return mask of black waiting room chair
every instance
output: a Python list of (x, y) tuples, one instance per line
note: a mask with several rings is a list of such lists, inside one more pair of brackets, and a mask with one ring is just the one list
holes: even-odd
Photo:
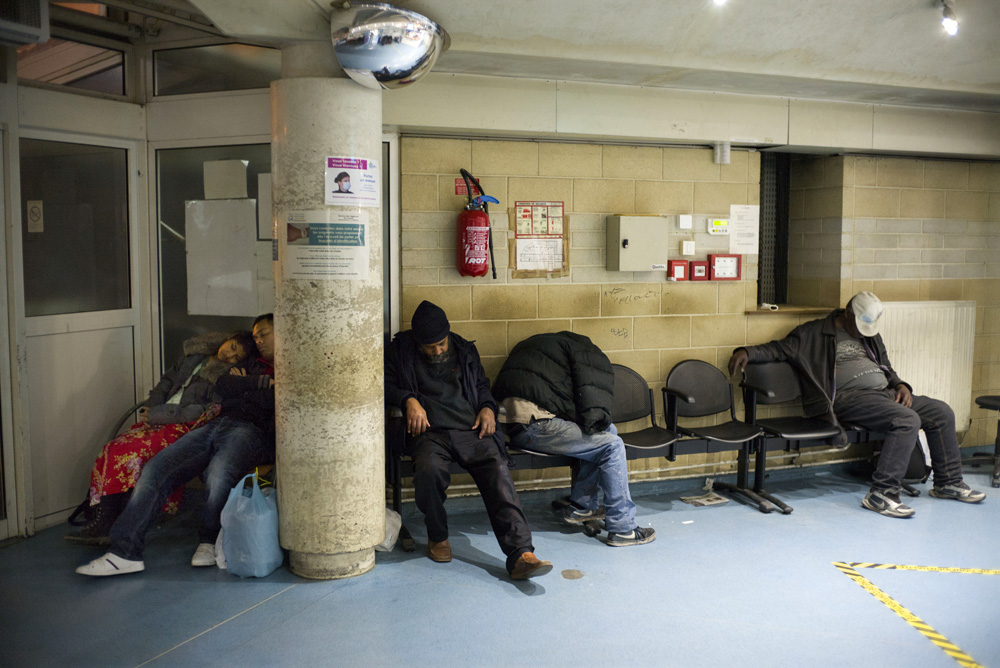
[[(726, 376), (717, 368), (701, 360), (685, 360), (675, 365), (668, 374), (664, 394), (667, 428), (682, 435), (706, 440), (706, 452), (718, 452), (738, 449), (737, 484), (715, 482), (714, 487), (744, 496), (755, 503), (761, 512), (768, 513), (775, 510), (775, 506), (747, 486), (747, 472), (749, 455), (759, 446), (764, 434), (761, 428), (737, 420), (732, 389)], [(729, 411), (730, 420), (721, 424), (692, 428), (679, 425), (679, 419), (711, 416)]]
[[(993, 467), (991, 482), (991, 486), (995, 488), (1000, 488), (1000, 419), (998, 419), (998, 425), (994, 452), (991, 456), (989, 453), (977, 453), (968, 458), (962, 460), (966, 463), (976, 466), (984, 464), (988, 465), (992, 463)], [(985, 409), (989, 410), (1000, 411), (1000, 396), (990, 395), (985, 395), (976, 398), (976, 404)]]
[[(747, 364), (740, 385), (743, 389), (745, 416), (745, 422), (760, 427), (767, 435), (786, 441), (786, 449), (797, 448), (803, 442), (828, 442), (840, 433), (837, 427), (828, 422), (799, 415), (757, 419), (757, 405), (769, 405), (796, 402), (801, 406), (801, 392), (798, 374), (789, 364), (782, 362)], [(766, 474), (767, 438), (761, 438), (755, 454), (754, 491), (777, 506), (786, 514), (791, 513), (792, 508), (763, 489), (763, 484)]]
[[(611, 410), (611, 419), (619, 429), (619, 435), (625, 443), (627, 452), (631, 458), (643, 458), (662, 456), (673, 459), (671, 446), (680, 438), (676, 432), (657, 426), (653, 392), (644, 378), (631, 368), (613, 363), (614, 377), (614, 395)], [(627, 432), (621, 431), (621, 424), (643, 419), (648, 417), (650, 426), (638, 430)]]

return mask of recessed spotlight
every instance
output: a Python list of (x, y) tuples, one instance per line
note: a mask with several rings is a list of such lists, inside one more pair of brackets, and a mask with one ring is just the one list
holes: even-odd
[(959, 27), (958, 19), (954, 12), (955, 0), (935, 0), (935, 6), (942, 11), (942, 19), (941, 24), (947, 34), (953, 36), (957, 34)]

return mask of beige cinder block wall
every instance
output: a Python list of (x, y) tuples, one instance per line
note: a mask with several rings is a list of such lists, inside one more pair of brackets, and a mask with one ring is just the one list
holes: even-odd
[[(1000, 163), (990, 162), (849, 156), (844, 159), (844, 219), (843, 250), (845, 261), (842, 271), (841, 304), (859, 290), (871, 290), (887, 301), (973, 299), (977, 305), (973, 396), (1000, 393), (1000, 190)], [(996, 433), (996, 414), (983, 411), (973, 404), (973, 422), (964, 444), (981, 445), (992, 443)]]
[[(854, 156), (817, 157), (803, 156), (792, 159), (790, 192), (789, 303), (803, 305), (842, 306), (859, 290), (871, 290), (887, 301), (972, 299), (978, 304), (973, 396), (1000, 393), (1000, 164), (995, 162)], [(982, 445), (994, 442), (997, 416), (973, 406), (973, 419), (964, 444)]]
[[(605, 217), (609, 214), (681, 214), (728, 215), (730, 204), (757, 204), (759, 196), (759, 153), (735, 150), (728, 165), (714, 165), (712, 150), (545, 142), (415, 138), (401, 139), (402, 327), (407, 328), (414, 308), (425, 298), (445, 308), (456, 332), (476, 342), (488, 374), (493, 379), (514, 344), (538, 332), (569, 330), (587, 335), (615, 361), (637, 369), (658, 392), (671, 366), (684, 358), (698, 358), (723, 367), (733, 348), (748, 341), (748, 319), (744, 312), (756, 304), (756, 256), (744, 257), (743, 280), (736, 282), (666, 282), (664, 272), (608, 272), (605, 267)], [(563, 200), (570, 228), (570, 275), (553, 279), (512, 279), (507, 250), (510, 206), (522, 200)], [(460, 167), (468, 169), (501, 204), (490, 207), (499, 279), (461, 277), (455, 267), (456, 220), (466, 197), (453, 194)], [(690, 474), (706, 463), (719, 462), (728, 471), (732, 452), (669, 464), (663, 458), (632, 463), (635, 470), (651, 470), (650, 476)], [(711, 252), (727, 252), (728, 241), (697, 230), (671, 240), (671, 257), (679, 257), (680, 239), (694, 239), (698, 260)], [(518, 471), (522, 483), (568, 480), (568, 472)], [(755, 322), (750, 335), (759, 340), (787, 327), (787, 319), (778, 318), (770, 328)]]

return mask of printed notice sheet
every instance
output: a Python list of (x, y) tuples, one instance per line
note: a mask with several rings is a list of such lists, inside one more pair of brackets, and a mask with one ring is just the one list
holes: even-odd
[(754, 255), (759, 254), (759, 205), (730, 205), (730, 237), (729, 254)]
[(565, 245), (564, 202), (558, 201), (517, 201), (514, 206), (515, 224), (514, 252), (515, 256), (514, 266), (517, 272), (527, 271), (552, 272), (562, 271), (566, 268)]
[(369, 272), (368, 212), (363, 210), (348, 212), (332, 210), (290, 212), (282, 217), (285, 223), (286, 251), (284, 261), (284, 275), (286, 279), (339, 280), (366, 280)]
[(325, 167), (325, 204), (332, 205), (371, 207), (380, 207), (380, 184), (377, 161), (353, 157), (327, 157)]

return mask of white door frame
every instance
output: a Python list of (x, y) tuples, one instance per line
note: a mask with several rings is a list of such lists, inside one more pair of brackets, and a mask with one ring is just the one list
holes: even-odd
[[(0, 521), (0, 541), (20, 533), (19, 528), (23, 526), (23, 519), (19, 514), (18, 489), (16, 472), (19, 468), (15, 461), (13, 406), (13, 378), (10, 364), (12, 345), (0, 345), (0, 445), (2, 460), (0, 473), (3, 477), (4, 498), (0, 500), (6, 515)], [(8, 271), (7, 254), (8, 242), (7, 211), (12, 198), (8, 196), (10, 180), (8, 175), (11, 137), (7, 127), (0, 122), (0, 228), (5, 231), (0, 237), (0, 275), (5, 278), (6, 289), (0, 291), (0, 339), (6, 344), (15, 339), (9, 315), (10, 296), (14, 290), (12, 276)]]
[(390, 161), (389, 170), (384, 164), (380, 170), (386, 175), (386, 186), (389, 190), (389, 236), (391, 245), (389, 249), (383, 248), (383, 253), (388, 253), (389, 274), (388, 283), (383, 286), (383, 290), (390, 290), (390, 312), (391, 318), (390, 335), (394, 336), (400, 330), (400, 304), (401, 300), (400, 285), (400, 247), (401, 243), (400, 222), (400, 194), (399, 135), (395, 133), (387, 133), (382, 135), (382, 142), (387, 143)]

